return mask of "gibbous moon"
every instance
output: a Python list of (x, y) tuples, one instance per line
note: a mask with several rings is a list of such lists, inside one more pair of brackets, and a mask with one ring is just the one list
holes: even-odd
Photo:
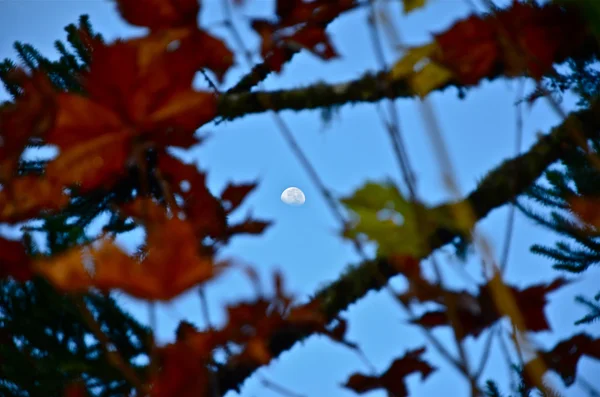
[(295, 187), (290, 187), (285, 189), (281, 195), (281, 199), (285, 204), (298, 206), (304, 204), (306, 199), (304, 193), (299, 189)]

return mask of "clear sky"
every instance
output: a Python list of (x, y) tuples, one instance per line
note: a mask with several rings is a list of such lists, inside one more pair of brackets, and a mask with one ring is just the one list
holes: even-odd
[[(251, 210), (256, 217), (273, 220), (275, 225), (260, 237), (237, 237), (224, 253), (254, 265), (267, 285), (274, 269), (282, 269), (288, 288), (303, 298), (339, 275), (348, 264), (359, 261), (351, 246), (338, 237), (339, 225), (286, 143), (270, 115), (261, 113), (225, 124), (202, 127), (213, 136), (207, 143), (183, 155), (208, 173), (209, 188), (218, 194), (229, 180), (240, 182), (259, 178), (260, 185), (239, 211), (241, 217)], [(343, 106), (331, 124), (324, 128), (320, 111), (281, 112), (296, 139), (327, 186), (338, 195), (348, 195), (368, 179), (380, 180), (387, 177), (402, 181), (391, 146), (374, 105)], [(496, 80), (470, 90), (465, 100), (458, 99), (454, 89), (430, 95), (463, 193), (469, 192), (487, 171), (515, 153), (516, 112), (519, 84), (515, 81)], [(101, 0), (0, 0), (0, 58), (16, 58), (12, 45), (15, 39), (33, 45), (49, 58), (57, 57), (53, 41), (65, 38), (64, 26), (76, 22), (80, 14), (89, 13), (93, 27), (108, 40), (141, 35), (145, 30), (129, 26), (120, 19), (112, 2)], [(343, 397), (355, 394), (338, 386), (354, 371), (370, 371), (357, 354), (317, 336), (287, 352), (244, 384), (242, 396), (267, 396), (279, 394), (261, 384), (261, 376), (301, 395)], [(331, 25), (330, 31), (341, 58), (327, 64), (308, 54), (299, 54), (281, 75), (268, 77), (264, 89), (291, 88), (320, 81), (342, 82), (359, 77), (365, 71), (379, 69), (368, 31), (366, 12), (358, 11), (345, 15)], [(359, 343), (369, 361), (381, 372), (392, 360), (407, 351), (427, 344), (415, 327), (406, 324), (406, 318), (386, 292), (369, 294), (343, 314), (349, 321), (349, 339)], [(405, 99), (396, 101), (411, 162), (416, 173), (419, 195), (426, 203), (439, 203), (451, 197), (441, 182), (440, 170), (416, 99)], [(554, 243), (556, 237), (517, 214), (507, 274), (510, 283), (522, 287), (559, 277), (548, 260), (529, 253), (532, 243)], [(391, 2), (392, 15), (406, 45), (419, 45), (431, 40), (431, 32), (439, 32), (470, 12), (467, 0), (431, 0), (426, 8), (404, 17), (397, 2)], [(571, 325), (586, 312), (571, 300), (579, 291), (597, 292), (598, 270), (592, 270), (583, 279), (551, 295), (547, 313), (553, 332), (536, 333), (532, 338), (543, 347), (551, 347), (555, 341), (585, 329)], [(411, 395), (467, 395), (468, 385), (429, 345), (425, 357), (441, 369), (421, 384), (418, 374), (407, 377)], [(182, 318), (204, 326), (197, 291), (191, 291), (167, 305), (159, 305), (157, 334), (161, 342), (172, 341), (177, 324)], [(242, 274), (232, 273), (210, 285), (207, 292), (213, 322), (223, 321), (223, 304), (253, 294), (249, 284)], [(539, 101), (530, 109), (525, 109), (523, 148), (529, 148), (538, 132), (546, 132), (561, 120), (544, 101)], [(243, 18), (272, 14), (272, 0), (247, 0), (236, 21), (248, 48), (257, 49), (258, 40)], [(498, 209), (480, 223), (479, 229), (489, 239), (498, 257), (502, 248), (508, 210)], [(223, 20), (220, 0), (205, 0), (200, 23), (236, 48), (231, 36), (217, 23)], [(492, 377), (507, 386), (507, 368), (496, 343), (484, 378)], [(293, 185), (305, 191), (307, 202), (301, 207), (286, 206), (279, 200), (282, 190)], [(456, 287), (467, 287), (457, 268), (463, 266), (447, 261), (447, 255), (438, 252), (448, 283)], [(585, 379), (599, 387), (600, 362), (583, 357), (578, 368)], [(122, 295), (120, 300), (140, 321), (148, 323), (148, 305)], [(478, 364), (485, 337), (466, 338), (473, 365)], [(238, 57), (238, 66), (227, 75), (225, 87), (231, 86), (248, 68), (242, 57)], [(481, 281), (480, 258), (475, 255), (464, 267), (472, 276)], [(454, 353), (455, 349), (448, 328), (434, 331)], [(130, 250), (139, 242), (140, 234), (135, 231), (121, 240)], [(565, 97), (561, 105), (567, 110), (575, 108), (573, 98)], [(567, 391), (568, 396), (583, 395), (583, 389), (576, 385)], [(547, 377), (560, 390), (565, 390), (557, 375)], [(587, 326), (584, 331), (600, 336), (600, 327)], [(404, 281), (395, 278), (392, 283), (398, 290), (405, 287)], [(400, 56), (389, 50), (388, 62)], [(0, 100), (8, 95), (1, 90)], [(377, 391), (372, 397), (385, 395)]]

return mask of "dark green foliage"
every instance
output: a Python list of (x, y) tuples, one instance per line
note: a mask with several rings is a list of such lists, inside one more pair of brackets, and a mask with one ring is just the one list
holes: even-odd
[[(127, 395), (132, 389), (117, 369), (110, 364), (103, 348), (86, 325), (80, 313), (70, 297), (61, 295), (44, 281), (39, 279), (22, 284), (9, 280), (3, 281), (0, 285), (2, 292), (0, 296), (0, 335), (3, 340), (0, 346), (0, 396), (61, 396), (64, 386), (79, 379), (84, 381), (93, 396), (114, 396)], [(114, 299), (93, 292), (83, 298), (101, 328), (126, 361), (131, 362), (135, 359), (143, 359), (147, 351), (148, 331), (119, 309)], [(141, 376), (144, 366), (136, 366)]]
[(529, 386), (526, 377), (524, 368), (513, 364), (512, 368), (516, 373), (518, 377), (518, 384), (514, 390), (515, 394), (504, 395), (500, 391), (496, 382), (492, 380), (487, 380), (484, 392), (487, 397), (561, 397), (561, 394), (551, 389), (542, 390)]
[[(569, 209), (568, 198), (575, 196), (600, 197), (600, 171), (590, 161), (590, 155), (581, 148), (574, 148), (562, 159), (561, 163), (545, 172), (543, 180), (532, 186), (524, 196), (538, 203), (544, 210), (533, 210), (521, 200), (517, 202), (517, 206), (527, 217), (556, 232), (563, 238), (553, 246), (533, 245), (530, 250), (537, 254), (546, 256), (553, 260), (555, 269), (575, 273), (583, 272), (593, 265), (600, 264), (600, 230), (579, 223)], [(596, 58), (585, 62), (572, 60), (567, 63), (568, 71), (545, 79), (543, 85), (545, 90), (553, 95), (560, 95), (569, 90), (578, 96), (578, 106), (587, 107), (598, 94), (600, 87), (600, 69)], [(588, 323), (600, 318), (597, 304), (579, 297), (578, 302), (587, 306), (592, 311), (576, 324)], [(596, 155), (600, 152), (600, 140), (589, 141), (591, 151)]]
[(594, 298), (594, 300), (589, 299), (582, 296), (576, 296), (575, 301), (585, 306), (590, 312), (585, 316), (574, 324), (578, 325), (581, 324), (586, 324), (591, 323), (595, 321), (600, 320), (600, 292)]
[[(73, 297), (61, 294), (40, 278), (23, 284), (10, 280), (0, 281), (0, 396), (50, 397), (62, 396), (64, 387), (73, 381), (83, 381), (92, 396), (120, 396), (130, 394), (132, 387), (108, 360), (104, 349), (86, 323)], [(84, 197), (77, 195), (75, 186), (70, 204), (60, 213), (47, 216), (23, 227), (25, 242), (32, 256), (55, 255), (67, 249), (91, 241), (85, 230), (97, 216), (108, 210), (108, 203), (120, 194), (119, 185), (111, 191), (98, 191)], [(102, 331), (127, 362), (144, 377), (151, 332), (121, 310), (112, 296), (91, 292), (81, 297)], [(63, 43), (58, 41), (54, 44), (61, 57), (56, 61), (48, 60), (29, 44), (16, 43), (15, 48), (22, 63), (32, 70), (41, 70), (47, 75), (58, 91), (82, 92), (78, 76), (86, 68), (90, 58), (90, 51), (79, 38), (78, 28), (98, 39), (102, 37), (93, 34), (87, 16), (81, 16), (79, 27), (70, 24), (66, 29), (69, 42), (77, 54), (71, 54)], [(17, 65), (8, 59), (0, 63), (0, 78), (9, 93), (16, 98), (22, 93), (21, 87), (10, 79), (10, 73)], [(34, 159), (21, 159), (19, 174), (43, 173), (45, 161)], [(133, 229), (137, 226), (113, 215), (104, 230), (119, 233)], [(45, 238), (45, 248), (34, 243), (34, 235)], [(29, 147), (42, 146), (43, 142), (31, 141)]]

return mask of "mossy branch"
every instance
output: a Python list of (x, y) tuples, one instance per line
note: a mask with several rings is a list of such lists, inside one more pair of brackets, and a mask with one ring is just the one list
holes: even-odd
[[(387, 98), (391, 99), (398, 98), (411, 98), (415, 95), (406, 78), (392, 79), (386, 71), (376, 73), (367, 73), (357, 79), (337, 84), (317, 83), (305, 87), (293, 89), (224, 94), (219, 101), (218, 114), (224, 120), (233, 120), (250, 114), (261, 113), (270, 110), (278, 111), (287, 110), (298, 111), (328, 107), (335, 105), (363, 103), (373, 103)], [(447, 84), (437, 90), (442, 90), (456, 84)], [(270, 104), (269, 108), (265, 108), (265, 104)]]
[[(598, 137), (600, 126), (600, 103), (594, 103), (590, 108), (572, 113), (558, 126), (552, 129), (550, 133), (542, 137), (524, 154), (505, 161), (486, 175), (474, 190), (463, 199), (462, 203), (467, 203), (472, 207), (474, 215), (478, 221), (484, 218), (493, 210), (512, 201), (540, 177), (545, 169), (564, 155), (575, 145), (576, 135), (581, 134), (588, 138)], [(322, 311), (328, 321), (332, 321), (343, 311), (370, 292), (380, 290), (393, 277), (399, 274), (398, 270), (384, 257), (350, 266), (345, 273), (336, 280), (317, 292), (313, 299), (320, 302)], [(258, 367), (247, 363), (242, 365), (230, 365), (222, 367), (218, 372), (219, 390), (223, 395), (230, 390), (238, 390), (242, 384)], [(288, 328), (283, 335), (276, 334), (269, 343), (270, 353), (276, 357), (310, 335), (302, 332), (291, 332)], [(439, 248), (459, 237), (461, 232), (438, 227), (431, 235), (426, 237), (429, 242), (430, 251), (423, 259)], [(444, 204), (433, 209), (435, 211), (448, 209), (458, 203), (453, 202)]]

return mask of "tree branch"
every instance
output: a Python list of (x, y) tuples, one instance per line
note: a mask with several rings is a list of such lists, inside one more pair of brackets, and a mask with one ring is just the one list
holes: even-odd
[[(517, 157), (507, 160), (490, 172), (462, 202), (471, 205), (474, 215), (478, 221), (484, 218), (493, 210), (512, 201), (540, 177), (544, 170), (575, 146), (575, 136), (577, 132), (588, 138), (599, 136), (600, 122), (600, 102), (596, 102), (588, 109), (572, 113), (558, 126), (552, 129), (550, 133), (542, 137), (528, 151)], [(378, 258), (350, 266), (347, 271), (336, 280), (316, 293), (312, 300), (320, 301), (322, 311), (328, 321), (332, 321), (343, 311), (371, 291), (381, 289), (394, 276), (400, 274), (386, 258)], [(259, 366), (246, 363), (223, 366), (218, 372), (219, 390), (223, 394), (230, 390), (238, 391), (242, 384)], [(288, 330), (274, 336), (268, 345), (272, 356), (276, 357), (310, 335), (299, 331), (295, 332)], [(428, 237), (430, 252), (423, 259), (437, 249), (451, 242), (460, 236), (460, 232), (443, 228), (439, 228)], [(449, 209), (458, 203), (454, 202), (441, 205), (432, 210)]]
[[(225, 94), (219, 99), (218, 114), (225, 120), (231, 120), (255, 113), (261, 113), (270, 110), (278, 111), (287, 110), (299, 111), (327, 107), (335, 105), (350, 104), (365, 102), (375, 102), (387, 98), (391, 99), (415, 97), (406, 78), (392, 79), (386, 71), (376, 73), (367, 73), (358, 79), (343, 83), (335, 84), (317, 83), (306, 87), (284, 90), (265, 91)], [(459, 86), (453, 83), (439, 88), (440, 91), (451, 86)], [(272, 104), (270, 108), (265, 108), (264, 103)]]

